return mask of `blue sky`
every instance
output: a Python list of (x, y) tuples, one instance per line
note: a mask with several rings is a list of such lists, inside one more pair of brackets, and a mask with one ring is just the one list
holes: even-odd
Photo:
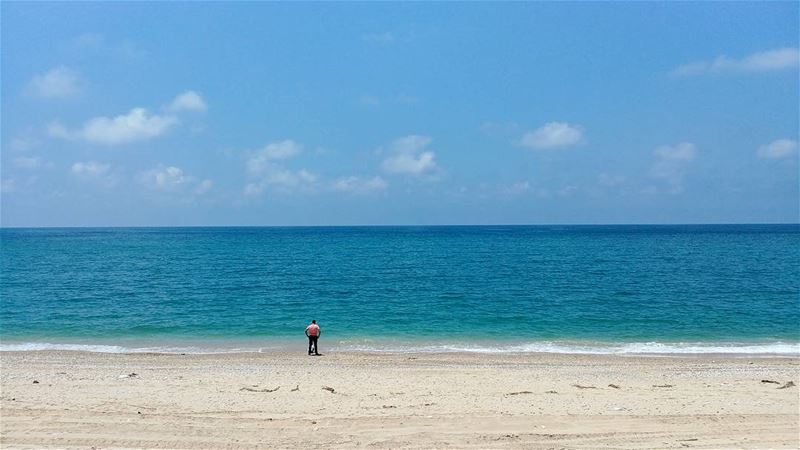
[(798, 222), (798, 22), (798, 3), (443, 3), (431, 4), (301, 3), (2, 3), (2, 107), (0, 223), (4, 226), (467, 224)]

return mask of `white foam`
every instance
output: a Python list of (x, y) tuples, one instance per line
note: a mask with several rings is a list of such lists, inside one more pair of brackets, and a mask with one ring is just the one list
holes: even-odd
[[(549, 341), (539, 341), (516, 345), (500, 343), (470, 343), (466, 344), (382, 341), (378, 340), (348, 341), (343, 340), (331, 346), (332, 351), (376, 352), (391, 353), (453, 353), (458, 352), (481, 353), (546, 353), (569, 354), (645, 355), (697, 355), (710, 354), (800, 356), (800, 343), (789, 343), (780, 341), (764, 343), (708, 342), (667, 343), (659, 342), (615, 343)], [(97, 344), (27, 342), (29, 343), (0, 343), (0, 351), (12, 352), (17, 351), (44, 351), (51, 350), (108, 353), (181, 353), (200, 354), (258, 352), (274, 350), (294, 350), (295, 345), (280, 344), (268, 346), (227, 346), (222, 345), (198, 346), (129, 346)], [(298, 348), (303, 347), (302, 342)]]
[(34, 343), (0, 344), (0, 351), (33, 351), (56, 350), (79, 351), (106, 353), (125, 353), (127, 348), (114, 345), (92, 345), (70, 344), (62, 344), (40, 343), (32, 342)]
[(128, 347), (116, 345), (84, 344), (69, 344), (47, 343), (32, 342), (28, 343), (0, 344), (0, 351), (6, 351), (10, 352), (19, 351), (50, 351), (54, 350), (65, 351), (75, 351), (101, 353), (156, 353), (169, 354), (180, 353), (203, 354), (228, 353), (240, 353), (261, 352), (265, 350), (274, 350), (281, 347), (232, 347), (160, 346)]
[(383, 345), (378, 343), (344, 344), (337, 346), (336, 350), (353, 351), (403, 353), (438, 353), (461, 352), (484, 353), (539, 353), (584, 354), (639, 355), (722, 354), (800, 356), (800, 343), (773, 342), (769, 343), (670, 343), (650, 342), (628, 343), (580, 343), (570, 342), (541, 341), (517, 345), (507, 345), (499, 344), (491, 345), (419, 344)]

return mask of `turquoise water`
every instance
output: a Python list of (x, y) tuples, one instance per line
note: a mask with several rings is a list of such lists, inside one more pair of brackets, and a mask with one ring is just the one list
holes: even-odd
[(92, 348), (109, 351), (144, 349), (253, 349), (303, 344), (303, 328), (313, 317), (323, 326), (323, 342), (329, 349), (527, 351), (797, 353), (800, 345), (800, 225), (716, 225), (712, 226), (525, 226), (204, 228), (0, 229), (0, 348)]

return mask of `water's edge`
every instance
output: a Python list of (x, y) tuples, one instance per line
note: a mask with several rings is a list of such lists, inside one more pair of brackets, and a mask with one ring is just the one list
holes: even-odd
[[(321, 342), (322, 351), (346, 352), (403, 353), (467, 353), (490, 354), (528, 353), (658, 356), (679, 355), (698, 355), (785, 356), (800, 357), (800, 342), (773, 341), (769, 342), (632, 342), (622, 343), (562, 341), (534, 341), (522, 343), (488, 342), (440, 342), (363, 340), (359, 341), (333, 340)], [(256, 353), (272, 351), (302, 351), (306, 342), (302, 340), (226, 341), (178, 342), (160, 343), (146, 342), (104, 343), (66, 342), (11, 342), (4, 340), (0, 345), (0, 352), (37, 351), (70, 351), (108, 353), (175, 353), (198, 354), (233, 353)]]

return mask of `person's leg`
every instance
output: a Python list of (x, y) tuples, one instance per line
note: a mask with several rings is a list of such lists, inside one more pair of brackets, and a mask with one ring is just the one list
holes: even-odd
[(319, 355), (318, 350), (318, 336), (317, 336), (315, 337), (314, 338), (314, 353), (317, 355)]
[(313, 337), (309, 336), (308, 354), (311, 355), (312, 351), (312, 344), (314, 341)]

